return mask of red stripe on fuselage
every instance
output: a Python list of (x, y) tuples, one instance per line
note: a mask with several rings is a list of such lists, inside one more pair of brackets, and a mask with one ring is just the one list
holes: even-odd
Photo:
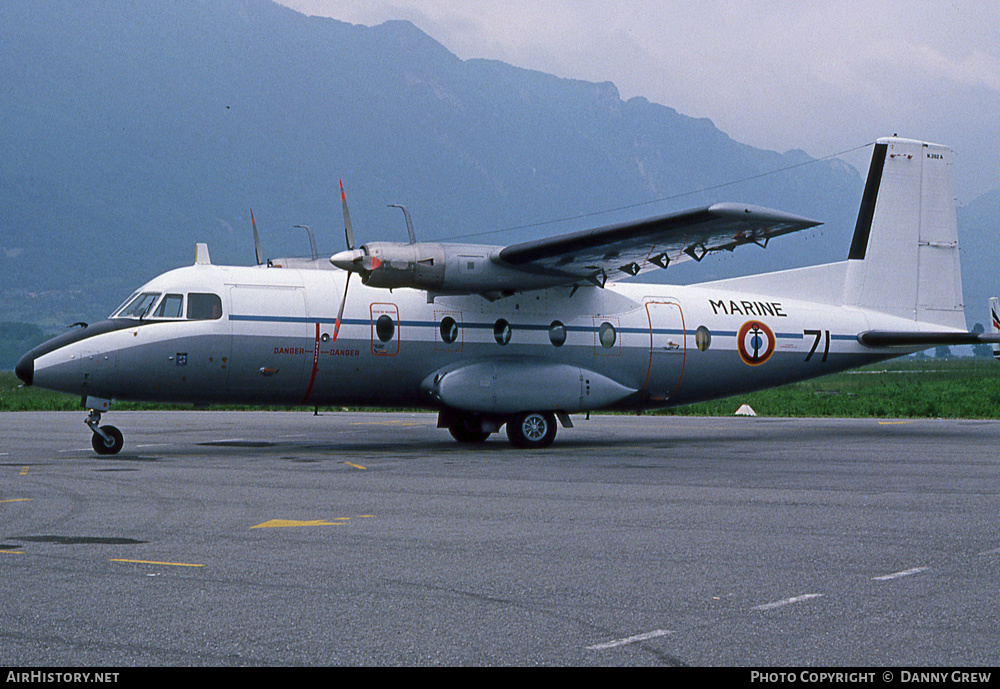
[(320, 339), (320, 324), (316, 322), (316, 329), (313, 355), (314, 355), (310, 379), (306, 393), (301, 403), (305, 404), (308, 400), (311, 394), (314, 384), (318, 368)]

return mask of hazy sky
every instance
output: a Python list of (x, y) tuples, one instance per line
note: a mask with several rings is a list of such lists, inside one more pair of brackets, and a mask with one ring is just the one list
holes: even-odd
[[(693, 117), (706, 117), (739, 142), (780, 151), (798, 147), (819, 158), (893, 133), (950, 145), (956, 150), (956, 194), (962, 202), (1000, 186), (1000, 2), (929, 0), (718, 0), (501, 0), (279, 0), (283, 4), (310, 15), (322, 15), (357, 24), (374, 25), (390, 19), (408, 19), (461, 58), (490, 58), (563, 77), (614, 82), (624, 99), (640, 95)], [(863, 169), (868, 159), (844, 158)]]

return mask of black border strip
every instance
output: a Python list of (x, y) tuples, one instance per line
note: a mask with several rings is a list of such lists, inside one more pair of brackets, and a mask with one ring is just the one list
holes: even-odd
[(848, 258), (860, 260), (865, 258), (877, 198), (887, 151), (887, 144), (875, 144), (870, 168), (857, 220)]

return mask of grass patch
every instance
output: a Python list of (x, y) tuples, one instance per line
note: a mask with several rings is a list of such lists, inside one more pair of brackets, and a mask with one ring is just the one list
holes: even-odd
[(670, 415), (731, 416), (741, 404), (749, 404), (759, 416), (787, 417), (922, 418), (1000, 418), (1000, 365), (990, 359), (970, 358), (947, 359), (904, 359), (887, 362), (772, 389), (655, 412)]

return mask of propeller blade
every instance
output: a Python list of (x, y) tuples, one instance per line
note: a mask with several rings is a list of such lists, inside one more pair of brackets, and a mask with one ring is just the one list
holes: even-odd
[(263, 254), (252, 208), (250, 210), (253, 234), (256, 260), (257, 265), (263, 265)]
[(342, 180), (340, 180), (340, 188), (341, 194), (347, 246), (349, 250), (354, 250), (354, 235), (347, 204)]
[(335, 323), (334, 331), (332, 337), (332, 341), (336, 342), (338, 337), (339, 331), (341, 325), (346, 302), (349, 284), (352, 272), (348, 272), (345, 281), (345, 288), (344, 293)]

